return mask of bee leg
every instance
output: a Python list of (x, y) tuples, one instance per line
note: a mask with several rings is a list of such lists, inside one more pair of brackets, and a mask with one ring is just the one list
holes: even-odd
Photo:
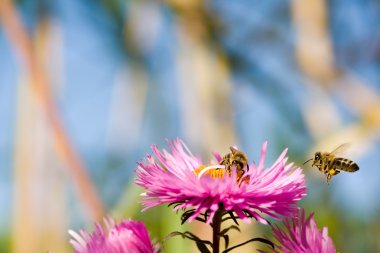
[(321, 164), (321, 168), (324, 172), (325, 171), (327, 170), (328, 163), (329, 162), (324, 160), (326, 159), (323, 159)]
[(230, 165), (225, 165), (225, 168), (229, 175), (231, 176), (231, 169)]
[(228, 164), (228, 160), (227, 157), (223, 157), (221, 161), (218, 163), (222, 165), (227, 165)]
[(239, 186), (241, 186), (242, 183), (244, 183), (248, 184), (250, 179), (250, 176), (248, 175), (244, 176), (244, 173), (237, 181), (239, 182)]
[(333, 169), (331, 169), (326, 173), (327, 177), (327, 183), (329, 184), (332, 177), (340, 173), (340, 171)]
[(319, 170), (325, 173), (326, 175), (327, 173), (327, 165), (325, 160), (323, 158), (320, 163)]
[(322, 160), (320, 170), (326, 175), (326, 179), (328, 186), (330, 183), (330, 179), (331, 181), (332, 176), (329, 172), (327, 167), (327, 163), (326, 165), (325, 160)]
[(327, 176), (326, 180), (328, 185), (330, 184), (330, 179), (331, 181), (332, 175), (331, 174), (327, 174)]

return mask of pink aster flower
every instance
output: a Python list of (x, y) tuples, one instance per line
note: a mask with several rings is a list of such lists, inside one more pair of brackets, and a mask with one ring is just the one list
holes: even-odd
[(300, 209), (294, 204), (307, 194), (303, 172), (299, 167), (294, 167), (293, 163), (287, 164), (286, 149), (271, 167), (265, 169), (264, 164), (267, 142), (263, 143), (261, 158), (258, 165), (250, 164), (249, 169), (243, 176), (243, 180), (239, 182), (234, 165), (231, 173), (222, 173), (222, 176), (210, 176), (211, 173), (195, 173), (201, 168), (216, 170), (223, 170), (224, 166), (220, 165), (221, 157), (218, 153), (213, 153), (217, 161), (208, 165), (192, 154), (186, 146), (179, 138), (169, 143), (170, 152), (164, 149), (160, 151), (154, 144), (152, 147), (155, 158), (149, 154), (145, 160), (139, 163), (136, 171), (137, 175), (136, 183), (145, 189), (142, 202), (145, 210), (163, 204), (174, 204), (174, 210), (185, 209), (193, 210), (187, 218), (191, 221), (203, 213), (207, 223), (211, 222), (217, 210), (221, 209), (228, 212), (234, 212), (238, 217), (246, 222), (250, 222), (250, 216), (263, 223), (268, 223), (262, 216), (265, 214), (278, 219), (282, 216), (291, 216)]
[(102, 227), (98, 222), (96, 225), (96, 230), (90, 234), (83, 230), (80, 230), (79, 234), (69, 229), (69, 234), (73, 237), (70, 241), (74, 249), (75, 253), (103, 253), (107, 252), (112, 253), (151, 253), (158, 252), (158, 245), (154, 246), (150, 240), (149, 235), (144, 223), (132, 220), (122, 220), (120, 224), (115, 224), (114, 219), (108, 218), (110, 219), (104, 219), (105, 227), (107, 228)]
[(281, 230), (278, 226), (273, 227), (273, 231), (276, 239), (279, 243), (271, 252), (296, 253), (335, 253), (336, 251), (332, 239), (328, 235), (328, 231), (327, 227), (323, 227), (323, 229), (319, 230), (313, 218), (312, 219), (313, 214), (306, 218), (304, 210), (303, 209), (299, 215), (291, 219), (287, 219), (284, 221), (285, 229)]

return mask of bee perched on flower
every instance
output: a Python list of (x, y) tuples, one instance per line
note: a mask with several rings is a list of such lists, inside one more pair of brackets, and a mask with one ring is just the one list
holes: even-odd
[[(230, 159), (233, 155), (228, 158), (233, 162), (223, 162), (223, 158), (219, 154), (215, 153), (216, 162), (210, 165), (203, 162), (191, 153), (180, 138), (168, 143), (171, 151), (159, 150), (157, 146), (152, 146), (154, 156), (148, 155), (143, 161), (138, 163), (136, 183), (145, 189), (142, 202), (145, 210), (163, 204), (170, 204), (174, 206), (174, 210), (187, 209), (186, 215), (182, 217), (184, 221), (202, 220), (207, 223), (211, 223), (216, 214), (235, 214), (231, 217), (239, 218), (248, 223), (253, 218), (266, 225), (265, 215), (278, 219), (284, 216), (290, 216), (299, 211), (296, 202), (306, 195), (306, 189), (304, 177), (300, 168), (293, 166), (293, 163), (287, 164), (286, 149), (280, 156), (274, 164), (268, 168), (264, 169), (264, 162), (268, 143), (264, 143), (259, 164), (248, 164), (248, 159), (244, 158), (239, 160)], [(213, 169), (218, 169), (223, 172), (218, 175), (200, 172), (207, 167)], [(240, 183), (240, 178), (244, 179), (244, 183)]]
[(231, 177), (232, 168), (235, 167), (237, 176), (237, 183), (242, 181), (246, 183), (249, 181), (249, 177), (244, 174), (249, 170), (248, 161), (246, 154), (239, 150), (234, 147), (230, 147), (231, 152), (224, 156), (220, 159), (219, 165), (213, 165), (207, 166), (205, 165), (201, 166), (194, 170), (194, 173), (200, 178), (203, 174), (207, 174), (214, 178), (223, 178), (226, 172)]

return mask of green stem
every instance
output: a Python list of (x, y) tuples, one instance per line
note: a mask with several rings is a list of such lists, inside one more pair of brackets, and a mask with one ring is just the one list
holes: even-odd
[(213, 234), (213, 241), (212, 243), (213, 253), (219, 253), (220, 247), (220, 235), (222, 219), (223, 211), (219, 210), (217, 210), (213, 218), (212, 224)]

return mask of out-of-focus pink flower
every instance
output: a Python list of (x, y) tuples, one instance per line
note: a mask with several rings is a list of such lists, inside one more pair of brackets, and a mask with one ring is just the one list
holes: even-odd
[(295, 253), (335, 253), (336, 251), (332, 239), (328, 235), (328, 231), (327, 227), (323, 227), (323, 229), (319, 230), (314, 219), (312, 218), (313, 214), (305, 218), (305, 213), (303, 209), (299, 215), (291, 219), (286, 219), (284, 222), (285, 228), (281, 229), (277, 226), (273, 226), (273, 230), (276, 240), (280, 243), (270, 252)]
[(70, 241), (74, 249), (75, 253), (151, 253), (158, 252), (159, 248), (159, 245), (154, 246), (150, 240), (149, 235), (144, 223), (132, 220), (122, 220), (121, 224), (116, 224), (114, 220), (110, 218), (104, 220), (105, 228), (98, 223), (96, 225), (96, 230), (90, 234), (83, 230), (79, 230), (79, 234), (69, 229), (69, 234), (73, 237)]
[[(271, 167), (264, 169), (264, 161), (268, 142), (263, 143), (261, 158), (258, 165), (250, 164), (249, 169), (244, 176), (250, 176), (243, 182), (237, 183), (237, 178), (234, 166), (230, 177), (227, 172), (223, 177), (213, 178), (206, 173), (198, 177), (194, 171), (201, 167), (209, 166), (193, 155), (181, 140), (177, 139), (169, 143), (171, 151), (159, 150), (154, 144), (152, 147), (155, 157), (148, 155), (144, 161), (139, 163), (137, 169), (137, 184), (145, 189), (142, 202), (145, 210), (161, 204), (174, 204), (174, 210), (191, 208), (196, 210), (190, 215), (189, 222), (198, 217), (200, 213), (208, 212), (207, 220), (208, 224), (220, 207), (227, 211), (233, 211), (240, 218), (246, 222), (250, 222), (250, 216), (263, 223), (268, 223), (261, 215), (265, 214), (278, 219), (282, 216), (291, 216), (300, 209), (294, 204), (307, 194), (303, 172), (299, 167), (294, 167), (292, 163), (286, 164), (286, 149)], [(221, 156), (214, 152), (216, 160), (220, 163)]]

